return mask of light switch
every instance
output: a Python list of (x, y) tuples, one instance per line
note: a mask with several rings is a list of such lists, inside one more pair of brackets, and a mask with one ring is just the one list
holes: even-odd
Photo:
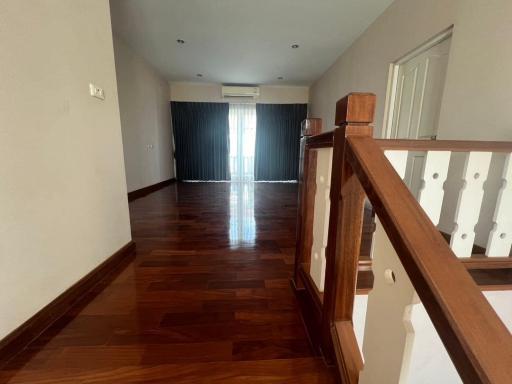
[(91, 96), (99, 99), (104, 100), (105, 98), (104, 90), (100, 87), (94, 84), (90, 83), (89, 86), (90, 94)]

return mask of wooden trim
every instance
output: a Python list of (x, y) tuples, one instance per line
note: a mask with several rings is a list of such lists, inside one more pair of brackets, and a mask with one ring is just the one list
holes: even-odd
[(487, 257), (480, 255), (467, 258), (463, 258), (459, 259), (464, 265), (468, 270), (477, 269), (512, 269), (512, 257)]
[(308, 165), (307, 175), (305, 179), (305, 193), (303, 197), (303, 205), (304, 211), (302, 233), (302, 245), (300, 263), (310, 263), (313, 241), (313, 235), (314, 217), (315, 205), (316, 185), (317, 163), (317, 152), (306, 150), (308, 157), (307, 167)]
[(347, 137), (348, 145), (346, 157), (366, 192), (410, 279), (463, 381), (469, 383), (486, 383), (503, 384), (512, 382), (512, 338), (508, 330), (481, 292), (463, 265), (452, 252), (441, 235), (387, 160), (380, 146), (371, 137)]
[(479, 286), (482, 292), (483, 291), (505, 291), (512, 290), (512, 284), (497, 285), (493, 284), (494, 285), (483, 285)]
[(336, 321), (331, 329), (332, 336), (335, 354), (339, 362), (338, 367), (339, 373), (343, 384), (357, 384), (359, 381), (359, 373), (363, 368), (364, 365), (355, 334), (353, 330), (353, 325), (351, 321)]
[[(102, 280), (106, 278), (113, 278), (132, 258), (135, 252), (135, 243), (131, 241), (124, 246), (99, 265), (47, 305), (16, 329), (0, 341), (0, 367), (6, 363), (25, 348), (46, 329), (68, 311), (71, 307), (84, 299), (87, 293)], [(88, 296), (87, 303), (94, 297)]]
[[(322, 342), (325, 359), (330, 361), (337, 357), (335, 353), (331, 329), (336, 320), (352, 320), (341, 314), (351, 313), (356, 288), (355, 283), (355, 277), (358, 271), (358, 261), (360, 250), (361, 233), (357, 234), (354, 240), (358, 244), (354, 255), (351, 247), (347, 248), (347, 253), (343, 254), (342, 249), (349, 244), (339, 244), (348, 238), (341, 233), (344, 215), (342, 209), (349, 209), (349, 204), (353, 203), (360, 206), (361, 212), (361, 221), (355, 223), (354, 228), (358, 226), (360, 231), (362, 226), (362, 216), (364, 201), (364, 196), (353, 190), (354, 194), (347, 202), (347, 196), (343, 196), (343, 191), (352, 176), (349, 168), (345, 163), (347, 137), (371, 137), (374, 129), (369, 125), (373, 120), (376, 99), (374, 94), (360, 93), (351, 93), (337, 102), (336, 109), (336, 120), (341, 126), (334, 131), (332, 168), (330, 188), (330, 213), (327, 245), (325, 253), (326, 260), (322, 325)], [(337, 297), (341, 290), (346, 289), (353, 280), (354, 284), (351, 298), (344, 293), (342, 298)], [(338, 366), (346, 363), (338, 361)], [(342, 285), (339, 289), (338, 284)]]
[(311, 252), (313, 240), (314, 205), (316, 189), (317, 151), (311, 151), (305, 145), (304, 150), (303, 174), (300, 179), (299, 190), (299, 204), (297, 218), (297, 234), (295, 260), (295, 272), (294, 277), (296, 288), (302, 288), (302, 282), (298, 277), (299, 269), (303, 263), (309, 263), (311, 258)]
[(509, 266), (508, 268), (474, 268), (468, 269), (469, 274), (470, 274), (481, 290), (509, 290), (512, 285), (512, 270)]
[(334, 321), (352, 321), (353, 307), (357, 281), (363, 222), (363, 215), (365, 195), (363, 190), (357, 178), (352, 172), (349, 166), (345, 163), (343, 172), (344, 184), (341, 191), (342, 200), (339, 221), (340, 230), (336, 242), (336, 257), (339, 263), (336, 267), (336, 281)]
[(317, 135), (321, 133), (322, 129), (322, 119), (320, 118), (307, 118), (301, 122), (301, 135), (304, 136), (308, 136)]
[(161, 182), (145, 187), (128, 193), (128, 201), (130, 202), (139, 198), (146, 196), (175, 182), (176, 182), (176, 178), (170, 178), (172, 179), (165, 180)]
[(323, 300), (323, 292), (320, 292), (317, 287), (310, 274), (310, 263), (302, 263), (300, 270), (300, 276), (303, 282), (305, 287), (308, 291), (312, 293), (311, 297), (313, 298), (313, 302), (315, 303), (315, 307), (320, 314), (322, 310)]
[(308, 276), (309, 274), (304, 269), (302, 265), (299, 269), (297, 280), (303, 288), (299, 288), (293, 280), (291, 282), (292, 288), (296, 296), (299, 305), (301, 317), (310, 343), (317, 356), (321, 354), (320, 330), (321, 320), (321, 298), (314, 293), (318, 291), (311, 288), (310, 284), (314, 284)]
[(354, 384), (359, 383), (359, 373), (363, 367), (363, 360), (356, 339), (353, 324), (353, 310), (355, 295), (364, 291), (369, 293), (370, 289), (357, 289), (360, 272), (360, 268), (371, 268), (371, 260), (362, 263), (359, 259), (361, 244), (363, 223), (365, 194), (359, 182), (348, 164), (344, 162), (341, 167), (342, 171), (341, 206), (338, 216), (339, 230), (336, 241), (336, 265), (333, 277), (334, 283), (334, 307), (331, 320), (331, 336), (334, 350), (338, 364), (339, 373), (343, 383)]
[(508, 153), (512, 152), (512, 142), (484, 141), (466, 141), (444, 140), (419, 140), (397, 139), (374, 139), (378, 146), (379, 145), (382, 150), (400, 150), (423, 151), (441, 151), (464, 152), (474, 151), (475, 152), (501, 152)]
[(376, 101), (376, 96), (371, 93), (351, 93), (336, 102), (335, 124), (336, 126), (340, 126), (348, 124), (361, 124), (366, 125), (371, 124), (374, 120)]
[(302, 244), (303, 240), (302, 231), (303, 226), (305, 205), (304, 202), (304, 195), (306, 191), (306, 186), (305, 181), (307, 177), (309, 157), (309, 152), (306, 148), (306, 137), (301, 137), (300, 142), (299, 168), (298, 175), (297, 213), (296, 226), (296, 241), (294, 267), (293, 286), (297, 289), (302, 289), (303, 287), (299, 277), (299, 272), (298, 267), (300, 266), (302, 258)]
[(334, 133), (333, 131), (329, 131), (321, 134), (308, 137), (307, 138), (306, 145), (307, 147), (312, 149), (319, 148), (326, 148), (333, 147), (333, 141)]

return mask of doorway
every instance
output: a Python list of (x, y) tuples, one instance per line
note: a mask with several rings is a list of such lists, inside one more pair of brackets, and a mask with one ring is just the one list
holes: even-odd
[[(390, 96), (388, 100), (387, 121), (385, 133), (385, 138), (391, 139), (436, 140), (438, 131), (439, 119), (451, 41), (452, 29), (450, 28), (396, 62), (392, 64), (390, 83)], [(409, 151), (405, 180), (414, 195), (418, 194), (421, 182), (420, 176), (423, 166), (425, 153)]]

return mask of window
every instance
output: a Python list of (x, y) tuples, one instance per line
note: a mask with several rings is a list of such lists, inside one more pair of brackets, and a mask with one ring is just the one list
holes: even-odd
[(229, 104), (229, 144), (230, 142), (229, 154), (231, 181), (235, 182), (254, 181), (254, 160), (256, 132), (256, 104)]

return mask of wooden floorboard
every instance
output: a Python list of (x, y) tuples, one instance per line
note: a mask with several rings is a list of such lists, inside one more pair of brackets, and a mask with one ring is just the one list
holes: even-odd
[(99, 286), (81, 303), (73, 307), (28, 347), (0, 371), (0, 383), (334, 383), (334, 375), (311, 350), (299, 315), (298, 306), (289, 284), (293, 267), (296, 211), (296, 184), (177, 183), (131, 202), (130, 209), (133, 238), (137, 245), (136, 257), (113, 281)]

